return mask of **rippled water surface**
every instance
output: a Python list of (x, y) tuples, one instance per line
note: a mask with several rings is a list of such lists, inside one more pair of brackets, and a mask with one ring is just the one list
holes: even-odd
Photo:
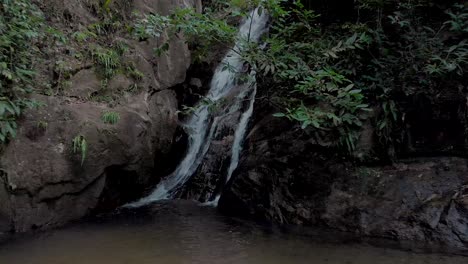
[(331, 239), (324, 240), (298, 234), (289, 234), (247, 222), (221, 216), (213, 208), (205, 207), (189, 202), (172, 202), (155, 205), (151, 208), (138, 211), (129, 211), (99, 218), (58, 230), (15, 239), (0, 245), (0, 264), (111, 264), (216, 263), (256, 263), (274, 264), (278, 263), (349, 264), (441, 264), (468, 264), (468, 258), (428, 254), (421, 254), (349, 243), (336, 243)]

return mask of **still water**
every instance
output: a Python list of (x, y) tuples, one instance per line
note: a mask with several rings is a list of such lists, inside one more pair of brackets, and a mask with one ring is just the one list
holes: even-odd
[(300, 232), (286, 232), (244, 221), (223, 216), (210, 207), (203, 207), (189, 201), (179, 201), (160, 203), (147, 208), (136, 210), (129, 210), (93, 219), (57, 230), (14, 239), (0, 245), (0, 264), (173, 264), (198, 263), (202, 264), (215, 263), (277, 264), (292, 263), (337, 264), (468, 264), (468, 258), (433, 254), (421, 254), (346, 242), (336, 238), (325, 238), (321, 235), (305, 235)]

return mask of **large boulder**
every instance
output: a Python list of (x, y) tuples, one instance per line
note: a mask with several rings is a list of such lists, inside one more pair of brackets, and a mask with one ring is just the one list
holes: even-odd
[[(127, 192), (127, 200), (137, 198), (146, 186), (150, 186), (158, 180), (153, 177), (152, 172), (157, 169), (154, 157), (158, 152), (167, 153), (170, 149), (173, 136), (178, 125), (176, 116), (177, 102), (173, 91), (165, 90), (147, 98), (143, 93), (135, 103), (118, 107), (111, 110), (120, 116), (120, 120), (115, 124), (106, 124), (101, 118), (103, 113), (110, 110), (100, 104), (67, 100), (63, 98), (47, 97), (36, 97), (47, 105), (27, 113), (20, 125), (17, 138), (8, 145), (0, 160), (2, 168), (2, 188), (0, 192), (0, 214), (10, 219), (11, 228), (17, 231), (26, 231), (32, 228), (40, 228), (59, 224), (84, 216), (99, 205), (101, 200), (107, 200), (103, 192), (109, 181), (115, 181), (114, 177), (133, 176), (121, 179), (129, 182), (113, 191)], [(74, 150), (74, 138), (83, 138), (86, 142), (86, 151), (80, 149)], [(126, 201), (121, 198), (113, 200), (114, 207)]]
[[(153, 50), (163, 39), (143, 41), (121, 38), (131, 48), (123, 57), (124, 63), (130, 63), (145, 76), (138, 82), (138, 89), (129, 90), (136, 81), (120, 73), (107, 81), (104, 90), (93, 63), (79, 64), (67, 59), (61, 60), (68, 65), (68, 85), (64, 91), (50, 96), (33, 95), (34, 99), (42, 103), (41, 107), (26, 112), (20, 121), (17, 136), (4, 148), (0, 158), (0, 233), (11, 231), (19, 232), (56, 226), (98, 211), (110, 209), (140, 197), (148, 189), (159, 181), (156, 171), (166, 169), (167, 165), (158, 158), (170, 152), (179, 122), (177, 117), (178, 103), (176, 95), (172, 88), (185, 80), (185, 74), (191, 62), (190, 53), (183, 38), (170, 38), (170, 50), (161, 56), (156, 56)], [(89, 5), (100, 1), (68, 1), (55, 4), (55, 0), (39, 2), (47, 17), (53, 10), (65, 16), (67, 20), (52, 20), (59, 27), (61, 23), (72, 23), (63, 27), (80, 28), (79, 24), (87, 24), (98, 20)], [(137, 0), (133, 1), (114, 1), (118, 8), (124, 4), (130, 6), (129, 13), (133, 10), (143, 13), (166, 13), (177, 7), (196, 7), (198, 1)], [(51, 69), (57, 57), (52, 57), (37, 69), (43, 79), (52, 78)], [(120, 118), (114, 125), (103, 120), (103, 113), (110, 113)], [(112, 100), (110, 104), (101, 98)], [(87, 144), (75, 144), (78, 140)]]
[(371, 168), (363, 167), (356, 170), (344, 180), (338, 181), (332, 186), (331, 191), (325, 202), (325, 212), (320, 216), (323, 223), (330, 227), (367, 236), (375, 236), (404, 241), (419, 241), (424, 242), (428, 245), (441, 245), (464, 250), (468, 249), (468, 205), (466, 201), (468, 197), (468, 160), (459, 158), (447, 157), (438, 158), (421, 158), (401, 161), (392, 166), (380, 168)]
[(463, 158), (449, 157), (403, 159), (391, 165), (357, 166), (333, 158), (299, 130), (289, 129), (293, 126), (286, 121), (270, 117), (266, 117), (255, 126), (248, 137), (246, 149), (240, 164), (220, 201), (220, 210), (230, 214), (251, 216), (261, 219), (283, 224), (318, 226), (354, 233), (358, 236), (364, 236), (384, 238), (400, 241), (416, 241), (418, 246), (442, 246), (459, 252), (468, 250), (468, 160)]

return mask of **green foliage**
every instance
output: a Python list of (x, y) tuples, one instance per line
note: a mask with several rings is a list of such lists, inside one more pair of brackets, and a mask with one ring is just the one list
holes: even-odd
[[(236, 32), (236, 28), (229, 25), (224, 19), (216, 19), (208, 14), (202, 14), (197, 12), (193, 9), (178, 9), (170, 16), (163, 16), (156, 14), (149, 15), (137, 21), (133, 30), (136, 37), (140, 40), (145, 40), (149, 38), (160, 38), (165, 31), (172, 39), (182, 33), (184, 36), (193, 47), (193, 51), (195, 58), (202, 59), (209, 52), (213, 45), (220, 44), (232, 43)], [(155, 49), (155, 54), (160, 55), (169, 49), (169, 39), (165, 42)]]
[(452, 9), (446, 11), (446, 14), (450, 16), (450, 20), (447, 21), (443, 24), (450, 26), (450, 30), (457, 33), (468, 33), (468, 6), (461, 4), (455, 4)]
[(0, 3), (0, 143), (4, 143), (10, 138), (15, 136), (17, 125), (16, 120), (20, 116), (24, 109), (38, 104), (25, 98), (31, 90), (32, 80), (35, 74), (31, 67), (37, 50), (34, 45), (34, 41), (38, 40), (41, 36), (41, 28), (43, 24), (43, 18), (41, 13), (37, 7), (27, 0), (1, 0)]
[(0, 100), (0, 115), (2, 118), (0, 125), (0, 142), (4, 142), (10, 137), (16, 137), (16, 131), (17, 125), (15, 120), (21, 113), (20, 108), (6, 97), (2, 97)]
[(62, 44), (66, 44), (68, 41), (67, 36), (66, 38), (65, 34), (58, 30), (52, 27), (46, 27), (45, 31), (48, 35), (52, 37), (53, 40)]
[(364, 9), (373, 10), (380, 8), (383, 8), (385, 4), (385, 0), (358, 0), (358, 6), (360, 9)]
[[(276, 18), (282, 15), (286, 12), (283, 6), (289, 1), (283, 0), (231, 0), (227, 1), (219, 0), (214, 0), (208, 5), (208, 13), (211, 15), (215, 15), (216, 13), (223, 12), (228, 13), (232, 16), (237, 16), (246, 17), (249, 15), (250, 11), (260, 6), (260, 12), (267, 10), (272, 17)], [(301, 2), (296, 1), (294, 4), (300, 5), (302, 6)], [(215, 12), (211, 14), (209, 11)]]
[[(463, 27), (464, 22), (462, 17), (468, 17), (468, 8), (462, 9), (459, 4), (453, 7), (458, 10), (456, 15), (450, 10), (446, 11), (450, 19), (446, 21), (440, 26), (435, 26), (428, 23), (427, 25), (422, 23), (420, 18), (414, 17), (413, 10), (407, 10), (395, 11), (392, 15), (388, 17), (395, 29), (400, 35), (400, 39), (391, 39), (385, 36), (385, 32), (379, 31), (374, 31), (373, 34), (379, 41), (377, 44), (381, 47), (389, 50), (396, 46), (402, 50), (400, 51), (395, 50), (391, 53), (385, 54), (379, 54), (381, 62), (385, 64), (392, 62), (407, 63), (414, 66), (414, 70), (407, 70), (403, 69), (404, 77), (408, 77), (408, 83), (416, 75), (424, 76), (414, 71), (416, 70), (427, 75), (422, 78), (425, 80), (418, 80), (418, 84), (427, 85), (427, 82), (436, 81), (433, 77), (437, 75), (442, 76), (454, 73), (460, 76), (463, 74), (468, 62), (468, 43), (462, 35), (464, 34)], [(448, 29), (453, 32), (453, 39), (445, 40), (440, 34)]]
[[(134, 31), (139, 39), (145, 39), (151, 37), (159, 37), (165, 32), (172, 34), (182, 33), (196, 49), (197, 56), (203, 57), (215, 45), (237, 42), (245, 48), (242, 57), (257, 73), (257, 77), (265, 83), (264, 87), (271, 87), (278, 103), (285, 111), (280, 115), (300, 123), (303, 129), (311, 127), (324, 133), (336, 135), (335, 139), (336, 145), (342, 145), (351, 151), (354, 147), (357, 133), (367, 112), (371, 110), (361, 88), (356, 88), (354, 83), (342, 73), (338, 71), (337, 63), (344, 57), (366, 48), (371, 40), (365, 32), (354, 32), (343, 40), (326, 36), (320, 40), (322, 33), (316, 25), (317, 14), (304, 8), (300, 2), (294, 2), (289, 9), (283, 8), (287, 1), (235, 1), (224, 3), (216, 1), (210, 6), (216, 10), (230, 10), (233, 17), (246, 17), (254, 7), (260, 6), (258, 13), (267, 12), (275, 19), (270, 35), (264, 39), (261, 45), (250, 43), (248, 39), (239, 39), (234, 28), (226, 23), (227, 17), (219, 19), (213, 10), (200, 14), (191, 9), (178, 9), (170, 16), (151, 15), (141, 20), (135, 27)], [(238, 79), (242, 83), (250, 74), (239, 74)], [(231, 70), (229, 65), (225, 65), (225, 70)], [(160, 48), (167, 51), (166, 44)], [(194, 109), (186, 108), (186, 112)]]
[(378, 121), (377, 122), (377, 133), (379, 137), (381, 143), (385, 146), (391, 146), (395, 143), (393, 138), (393, 134), (396, 127), (395, 126), (399, 120), (399, 112), (396, 103), (392, 100), (382, 102), (381, 106), (382, 112)]
[(99, 46), (95, 46), (91, 51), (91, 55), (96, 64), (99, 66), (103, 75), (107, 79), (113, 77), (121, 65), (121, 58), (118, 51), (112, 49), (106, 48)]
[[(424, 95), (428, 98), (436, 98), (443, 86), (461, 87), (468, 68), (468, 43), (467, 39), (468, 9), (466, 5), (457, 4), (446, 10), (438, 10), (440, 17), (445, 14), (446, 21), (427, 16), (429, 8), (435, 13), (439, 7), (427, 0), (417, 0), (404, 2), (377, 0), (360, 0), (355, 2), (357, 20), (366, 22), (338, 22), (326, 25), (320, 25), (320, 15), (305, 8), (300, 2), (266, 1), (260, 5), (274, 18), (270, 32), (259, 45), (238, 39), (247, 50), (241, 56), (257, 73), (257, 78), (272, 104), (279, 108), (278, 117), (284, 117), (297, 122), (312, 137), (326, 146), (342, 146), (349, 152), (353, 151), (363, 123), (372, 116), (381, 144), (391, 152), (395, 144), (399, 144), (402, 137), (398, 134), (405, 122), (405, 110), (398, 104), (407, 98)], [(253, 1), (237, 0), (233, 1), (212, 1), (211, 8), (218, 10), (230, 10), (231, 14), (243, 16), (260, 3)], [(216, 32), (212, 32), (212, 41), (216, 41)], [(369, 113), (372, 109), (376, 110), (374, 114)], [(224, 69), (230, 70), (229, 64)], [(198, 26), (189, 22), (190, 26)]]
[(48, 127), (48, 122), (44, 121), (40, 120), (42, 121), (38, 121), (37, 124), (37, 128), (41, 129), (42, 130), (46, 130)]
[(78, 153), (81, 154), (81, 166), (83, 166), (85, 160), (87, 155), (88, 149), (88, 145), (85, 137), (81, 135), (78, 135), (73, 139), (72, 144), (73, 149), (73, 153), (78, 154)]
[(117, 124), (120, 119), (120, 117), (119, 113), (110, 111), (107, 111), (103, 113), (101, 118), (104, 123), (109, 124), (113, 124), (111, 125)]
[(62, 60), (57, 60), (55, 63), (54, 73), (56, 74), (56, 91), (54, 92), (50, 91), (50, 95), (55, 95), (60, 91), (62, 91), (66, 90), (71, 87), (72, 82), (68, 79), (73, 75), (71, 66), (64, 61)]
[(143, 79), (144, 78), (144, 74), (140, 71), (135, 68), (130, 67), (128, 68), (127, 69), (130, 76), (131, 77), (136, 80), (138, 81)]
[(156, 14), (151, 14), (139, 20), (135, 24), (134, 29), (134, 34), (140, 41), (145, 40), (149, 38), (160, 38), (163, 33), (171, 24), (171, 20), (169, 17)]
[(108, 95), (105, 95), (98, 94), (91, 96), (89, 99), (96, 102), (109, 104), (109, 105), (113, 103), (114, 102), (114, 98), (112, 96)]
[[(122, 40), (129, 38), (128, 26), (127, 21), (131, 18), (127, 10), (132, 7), (129, 1), (98, 0), (100, 1), (88, 1), (87, 7), (93, 9), (99, 19), (85, 28), (73, 33), (72, 37), (80, 47), (78, 52), (74, 52), (74, 57), (79, 60), (91, 60), (94, 64), (94, 69), (101, 81), (101, 89), (92, 95), (90, 99), (100, 102), (111, 103), (122, 97), (125, 88), (113, 92), (111, 96), (108, 86), (110, 80), (119, 74), (123, 74), (133, 79), (135, 83), (125, 91), (132, 92), (137, 91), (138, 83), (144, 76), (136, 68), (125, 61), (126, 55), (132, 52), (133, 47), (129, 42)], [(67, 77), (64, 82), (57, 82), (62, 87), (67, 85)]]
[(113, 46), (118, 55), (121, 56), (125, 54), (129, 49), (129, 47), (125, 42), (121, 41), (118, 41), (114, 43)]
[(135, 65), (132, 63), (131, 63), (127, 65), (125, 69), (126, 71), (127, 76), (135, 80), (136, 81), (140, 81), (145, 77), (144, 73), (143, 73), (137, 69)]
[(72, 35), (75, 40), (81, 43), (85, 42), (94, 38), (97, 38), (97, 35), (94, 33), (88, 30), (84, 30), (86, 31), (78, 31), (74, 33)]
[[(398, 103), (408, 99), (402, 97), (423, 96), (436, 99), (441, 87), (448, 86), (459, 87), (466, 75), (468, 53), (465, 28), (468, 10), (465, 6), (457, 5), (446, 11), (448, 20), (435, 23), (429, 18), (424, 17), (425, 8), (433, 8), (428, 1), (415, 1), (391, 6), (388, 1), (370, 0), (362, 0), (357, 8), (375, 11), (367, 23), (349, 23), (333, 24), (321, 28), (314, 27), (314, 17), (310, 15), (304, 20), (294, 9), (288, 10), (286, 15), (275, 19), (270, 35), (265, 41), (267, 45), (267, 49), (253, 48), (245, 59), (255, 65), (259, 76), (273, 95), (277, 96), (275, 103), (285, 108), (285, 112), (275, 115), (297, 121), (306, 129), (311, 126), (315, 131), (310, 135), (319, 138), (318, 142), (323, 142), (324, 134), (338, 136), (331, 145), (345, 146), (349, 151), (353, 150), (363, 121), (371, 116), (365, 113), (372, 108), (377, 110), (375, 124), (380, 141), (388, 150), (389, 157), (394, 155), (394, 145), (400, 143), (401, 136), (399, 131), (403, 129), (405, 114)], [(391, 10), (392, 14), (385, 18), (385, 10)], [(450, 31), (450, 39), (441, 35)]]
[(105, 0), (103, 4), (103, 7), (106, 12), (110, 12), (110, 6), (112, 2), (112, 0)]
[(122, 24), (119, 20), (106, 18), (106, 19), (100, 21), (89, 25), (88, 27), (88, 31), (95, 35), (103, 37), (107, 37), (111, 34), (115, 33), (116, 32), (120, 29), (122, 28)]
[[(203, 105), (206, 106), (209, 112), (215, 112), (219, 111), (222, 107), (223, 104), (225, 104), (225, 100), (222, 99), (217, 101), (214, 101), (207, 97), (204, 97), (200, 100), (199, 105)], [(180, 113), (187, 116), (191, 115), (195, 113), (197, 109), (197, 107), (192, 107), (185, 105), (182, 106), (182, 111), (177, 111)]]
[(370, 110), (369, 102), (364, 93), (363, 89), (359, 87), (347, 76), (352, 70), (339, 67), (346, 57), (353, 56), (366, 48), (371, 41), (369, 36), (364, 32), (353, 32), (348, 36), (344, 34), (326, 35), (316, 26), (318, 15), (312, 11), (305, 10), (303, 5), (295, 2), (292, 8), (281, 10), (281, 6), (276, 6), (276, 17), (269, 35), (264, 40), (266, 48), (262, 45), (251, 44), (242, 57), (257, 71), (257, 78), (261, 83), (261, 87), (267, 87), (271, 94), (276, 105), (285, 110), (274, 116), (285, 117), (301, 124), (302, 128), (308, 131), (326, 146), (341, 146), (350, 152), (354, 150), (359, 131)]
[[(355, 74), (356, 83), (366, 88), (366, 92), (374, 98), (376, 106), (379, 110), (376, 122), (377, 133), (382, 144), (387, 148), (391, 157), (395, 154), (395, 145), (401, 144), (401, 133), (404, 129), (405, 123), (405, 109), (399, 105), (415, 98), (428, 98), (432, 101), (436, 101), (443, 87), (447, 90), (458, 87), (466, 78), (466, 70), (468, 66), (468, 48), (466, 38), (466, 33), (463, 29), (464, 21), (468, 15), (468, 9), (460, 5), (455, 5), (447, 11), (440, 10), (441, 18), (445, 12), (447, 20), (436, 23), (429, 17), (423, 17), (429, 4), (420, 2), (412, 5), (401, 5), (382, 22), (386, 25), (385, 31), (381, 28), (370, 28), (366, 30), (372, 37), (372, 47), (367, 50), (372, 56), (360, 59), (359, 71), (364, 74)], [(445, 34), (450, 34), (450, 38), (444, 37)]]
[[(344, 125), (350, 127), (354, 126), (358, 128), (362, 125), (360, 111), (369, 111), (369, 105), (364, 103), (364, 97), (361, 90), (355, 89), (353, 84), (343, 76), (330, 69), (315, 72), (304, 80), (299, 82), (295, 87), (295, 91), (303, 95), (300, 104), (291, 109), (288, 108), (285, 116), (292, 120), (298, 121), (302, 123), (302, 128), (304, 129), (311, 125), (318, 129), (338, 127)], [(314, 102), (320, 102), (321, 106), (318, 105), (306, 107), (304, 101), (311, 100)]]

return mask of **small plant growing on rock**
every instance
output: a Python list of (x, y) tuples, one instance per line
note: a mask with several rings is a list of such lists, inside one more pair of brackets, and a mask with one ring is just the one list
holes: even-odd
[(96, 64), (97, 64), (101, 67), (103, 71), (103, 75), (107, 78), (110, 78), (115, 75), (115, 74), (117, 70), (120, 66), (121, 65), (120, 61), (120, 57), (117, 51), (113, 50), (114, 49), (109, 49), (98, 46), (98, 47), (94, 48), (91, 52), (92, 57)]
[(109, 13), (110, 11), (110, 6), (112, 2), (112, 0), (105, 0), (103, 6), (104, 10)]
[(84, 30), (86, 31), (78, 31), (74, 33), (72, 35), (75, 40), (81, 43), (85, 42), (89, 40), (97, 37), (98, 36), (94, 33), (88, 30)]
[(48, 127), (48, 122), (44, 121), (38, 121), (37, 124), (37, 128), (41, 130), (46, 130)]
[(117, 53), (121, 56), (127, 52), (129, 50), (129, 46), (125, 43), (122, 41), (117, 41), (113, 46)]
[(137, 81), (141, 81), (145, 76), (144, 73), (143, 73), (136, 68), (134, 64), (129, 64), (125, 69), (128, 77), (130, 77), (135, 80)]
[(87, 143), (87, 142), (84, 136), (80, 135), (77, 135), (73, 140), (73, 153), (78, 154), (76, 153), (81, 153), (81, 165), (82, 167), (86, 158), (88, 148)]
[(112, 124), (112, 125), (116, 124), (120, 120), (120, 116), (119, 113), (110, 111), (108, 112), (104, 112), (101, 118), (104, 123), (108, 124)]

